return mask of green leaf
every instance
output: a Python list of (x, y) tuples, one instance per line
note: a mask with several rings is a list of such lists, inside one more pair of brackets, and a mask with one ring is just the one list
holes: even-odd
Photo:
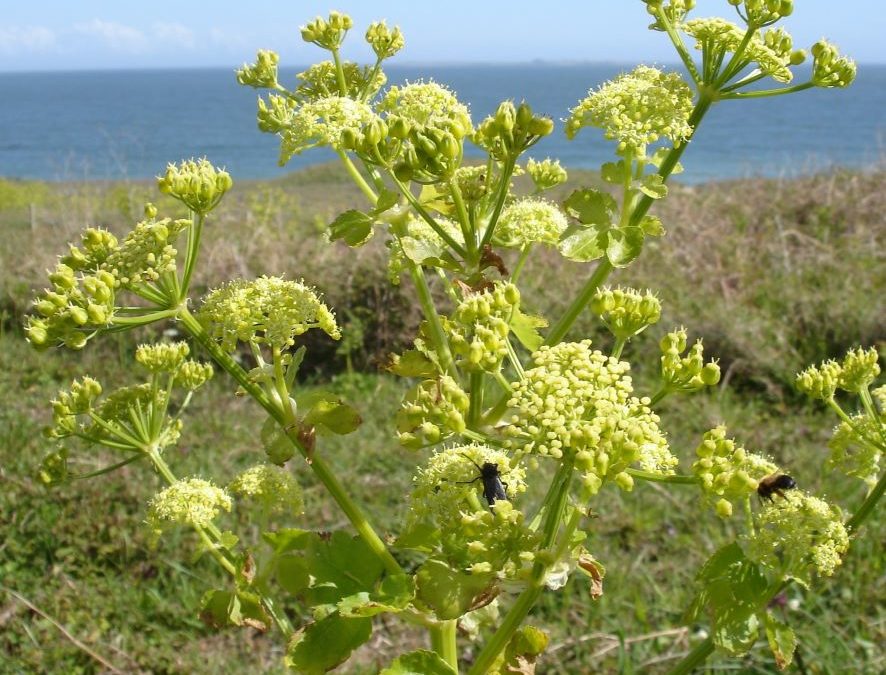
[(399, 194), (395, 192), (384, 189), (378, 196), (375, 208), (371, 212), (371, 216), (377, 216), (394, 207), (399, 202)]
[(361, 592), (373, 590), (383, 571), (383, 565), (377, 556), (362, 538), (354, 537), (342, 531), (337, 531), (325, 538), (315, 534), (310, 539), (304, 553), (306, 568), (311, 576), (311, 585), (302, 592), (303, 599), (310, 605), (335, 604), (343, 598)]
[(219, 546), (229, 551), (232, 551), (239, 541), (239, 537), (230, 531), (223, 531), (219, 539)]
[(373, 217), (357, 210), (348, 210), (337, 217), (329, 227), (331, 241), (342, 239), (351, 247), (358, 247), (363, 245), (371, 238), (373, 231)]
[(600, 173), (602, 180), (614, 184), (623, 184), (628, 174), (626, 164), (623, 159), (617, 162), (608, 162), (603, 164)]
[(537, 628), (530, 626), (523, 626), (516, 631), (509, 642), (504, 653), (505, 665), (501, 672), (518, 673), (522, 675), (532, 675), (535, 671), (535, 664), (538, 657), (548, 645), (549, 639), (546, 633)]
[(579, 230), (564, 237), (559, 244), (559, 251), (568, 259), (579, 262), (588, 262), (603, 257), (608, 241), (607, 231), (594, 227), (585, 229)]
[(661, 236), (665, 234), (665, 230), (661, 221), (658, 217), (650, 215), (645, 215), (639, 223), (639, 226), (647, 236)]
[(645, 236), (643, 230), (636, 226), (627, 226), (619, 229), (614, 229), (609, 232), (608, 243), (606, 251), (607, 258), (614, 267), (624, 267), (638, 257), (641, 251)]
[(313, 532), (296, 528), (286, 528), (272, 532), (268, 531), (262, 533), (262, 538), (273, 547), (275, 554), (281, 554), (294, 551), (302, 551), (310, 545), (313, 537), (318, 536)]
[(438, 242), (430, 241), (426, 239), (419, 239), (409, 236), (405, 236), (400, 239), (401, 245), (404, 255), (413, 262), (417, 264), (426, 264), (439, 263), (444, 253), (444, 248)]
[(434, 547), (440, 540), (440, 531), (435, 525), (425, 522), (420, 522), (415, 524), (400, 534), (394, 544), (395, 548), (406, 550), (414, 550), (426, 552), (432, 551)]
[(715, 645), (730, 654), (737, 656), (747, 653), (755, 643), (759, 636), (760, 624), (756, 614), (748, 614), (745, 607), (737, 605), (729, 609), (723, 609), (718, 616), (714, 626), (712, 638)]
[(654, 199), (659, 199), (663, 198), (667, 195), (668, 190), (662, 178), (659, 174), (649, 174), (644, 176), (637, 184), (638, 189), (646, 195)]
[(372, 627), (371, 619), (365, 618), (346, 618), (336, 612), (308, 625), (295, 633), (288, 647), (285, 662), (288, 667), (306, 675), (319, 675), (328, 671), (347, 660), (352, 651), (368, 640), (371, 635)]
[(220, 628), (232, 625), (239, 626), (249, 626), (263, 631), (268, 629), (270, 622), (270, 618), (263, 608), (257, 595), (241, 591), (236, 592), (225, 590), (210, 590), (205, 593), (201, 601), (200, 619), (212, 628)]
[(435, 652), (426, 650), (417, 650), (400, 656), (392, 662), (390, 666), (380, 671), (379, 675), (455, 675), (455, 671)]
[(544, 318), (524, 313), (518, 308), (513, 313), (509, 326), (511, 330), (522, 345), (531, 351), (535, 351), (543, 344), (544, 340), (538, 332), (538, 329), (546, 327), (548, 324)]
[(392, 354), (390, 363), (387, 366), (387, 370), (401, 377), (419, 377), (423, 378), (432, 377), (438, 373), (437, 365), (418, 350), (408, 350), (400, 355)]
[(304, 424), (314, 426), (338, 435), (347, 435), (356, 430), (362, 422), (362, 418), (356, 410), (339, 399), (331, 400), (327, 399), (319, 401), (313, 405), (304, 417)]
[(270, 462), (279, 466), (283, 466), (288, 460), (292, 458), (295, 452), (295, 448), (283, 431), (275, 419), (268, 417), (263, 424), (260, 434), (260, 438), (266, 454)]
[(438, 618), (443, 620), (456, 619), (470, 610), (476, 598), (489, 588), (493, 580), (493, 575), (472, 575), (450, 568), (446, 563), (429, 558), (419, 569), (416, 575), (417, 597), (435, 612)]
[(310, 584), (310, 574), (305, 561), (301, 556), (285, 555), (278, 558), (276, 562), (276, 578), (279, 584), (290, 594), (294, 596), (300, 595)]
[(405, 574), (386, 576), (373, 593), (362, 592), (343, 598), (337, 605), (338, 609), (342, 616), (363, 616), (368, 617), (384, 612), (396, 613), (405, 609), (413, 599), (415, 595), (415, 585), (413, 577)]
[(797, 645), (796, 635), (791, 627), (775, 618), (769, 611), (763, 613), (763, 617), (766, 636), (779, 670), (784, 670), (791, 665)]
[(587, 188), (573, 191), (563, 203), (564, 210), (584, 225), (611, 225), (612, 215), (617, 211), (617, 203), (613, 197), (607, 193), (597, 190)]

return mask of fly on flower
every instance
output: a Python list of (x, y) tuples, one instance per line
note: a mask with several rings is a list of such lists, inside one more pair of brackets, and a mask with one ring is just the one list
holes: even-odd
[(494, 507), (496, 500), (508, 500), (506, 489), (508, 484), (501, 482), (501, 475), (498, 468), (498, 464), (489, 462), (484, 462), (482, 467), (466, 454), (462, 453), (480, 471), (480, 475), (469, 481), (457, 481), (458, 484), (472, 484), (479, 480), (483, 481), (483, 495), (490, 507)]
[(784, 490), (795, 489), (797, 485), (793, 478), (785, 474), (772, 474), (761, 479), (758, 485), (757, 492), (761, 500), (766, 499), (773, 502), (773, 494), (777, 494), (781, 497), (785, 499)]

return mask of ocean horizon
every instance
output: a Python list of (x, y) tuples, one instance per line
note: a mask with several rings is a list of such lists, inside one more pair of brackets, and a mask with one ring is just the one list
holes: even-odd
[[(203, 155), (241, 180), (276, 178), (302, 167), (334, 160), (332, 152), (317, 149), (295, 157), (283, 169), (277, 165), (278, 140), (258, 131), (255, 120), (257, 91), (237, 84), (232, 68), (0, 72), (0, 177), (54, 181), (126, 179), (148, 179), (162, 172), (168, 162)], [(886, 65), (861, 65), (856, 83), (844, 90), (814, 89), (783, 97), (742, 101), (726, 101), (714, 106), (684, 156), (685, 172), (675, 178), (688, 183), (747, 177), (793, 177), (839, 167), (862, 169), (882, 166), (886, 139)], [(429, 78), (451, 87), (470, 107), (475, 123), (495, 110), (500, 100), (527, 100), (536, 111), (551, 116), (556, 122), (555, 132), (532, 148), (528, 156), (559, 158), (565, 167), (594, 168), (613, 158), (612, 145), (595, 129), (585, 129), (573, 142), (566, 139), (561, 121), (591, 88), (634, 66), (622, 63), (535, 61), (523, 64), (396, 65), (386, 68), (389, 85)], [(292, 83), (303, 66), (280, 67), (281, 82)], [(470, 145), (465, 154), (479, 158), (481, 152)]]

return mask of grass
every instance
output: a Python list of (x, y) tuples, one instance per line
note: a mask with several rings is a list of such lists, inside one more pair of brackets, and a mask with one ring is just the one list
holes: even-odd
[[(0, 342), (0, 390), (6, 394), (0, 413), (0, 584), (18, 595), (0, 592), (0, 673), (93, 673), (102, 668), (74, 639), (126, 673), (282, 672), (280, 643), (250, 630), (213, 632), (195, 618), (202, 592), (224, 582), (209, 560), (188, 563), (195, 543), (185, 535), (165, 538), (154, 548), (141, 521), (159, 480), (138, 463), (101, 478), (46, 491), (31, 477), (49, 443), (39, 433), (50, 417), (47, 402), (71, 378), (88, 372), (110, 385), (128, 381), (135, 335), (108, 339), (80, 353), (33, 353), (16, 328), (45, 269), (85, 222), (120, 230), (137, 217), (144, 199), (161, 201), (148, 184), (46, 184), (0, 181), (0, 224), (5, 236), (0, 262), (0, 307), (5, 317)], [(853, 506), (863, 497), (858, 484), (821, 473), (820, 464), (834, 419), (798, 399), (789, 387), (794, 372), (806, 363), (834, 355), (852, 344), (884, 340), (882, 260), (884, 245), (882, 174), (836, 173), (794, 181), (744, 181), (701, 188), (677, 188), (660, 213), (670, 233), (614, 282), (656, 288), (666, 304), (662, 328), (681, 323), (721, 360), (729, 388), (663, 404), (662, 418), (675, 450), (687, 467), (701, 432), (724, 420), (749, 448), (769, 451), (804, 487)], [(328, 342), (310, 343), (309, 360), (317, 365), (303, 386), (326, 380), (360, 409), (366, 422), (353, 437), (323, 439), (322, 451), (383, 532), (394, 534), (419, 456), (396, 446), (392, 418), (405, 384), (378, 373), (378, 363), (409, 340), (418, 319), (409, 288), (386, 285), (383, 248), (375, 242), (357, 252), (327, 245), (318, 233), (341, 209), (360, 205), (358, 194), (328, 167), (317, 167), (271, 183), (240, 183), (210, 226), (199, 284), (206, 288), (232, 276), (281, 273), (318, 283), (345, 320), (367, 336), (344, 355)], [(551, 646), (538, 671), (546, 673), (663, 672), (697, 642), (700, 626), (683, 626), (681, 615), (691, 599), (693, 572), (732, 532), (713, 517), (698, 519), (692, 489), (640, 483), (630, 496), (608, 490), (594, 505), (589, 548), (607, 568), (603, 598), (592, 603), (585, 580), (573, 577), (560, 592), (546, 594), (531, 619), (551, 633)], [(803, 660), (809, 673), (878, 673), (884, 668), (884, 614), (883, 517), (875, 516), (834, 580), (822, 582), (811, 594), (792, 587), (778, 604), (800, 636)], [(195, 400), (181, 441), (168, 458), (178, 475), (206, 474), (222, 483), (263, 456), (257, 437), (263, 420), (256, 407), (233, 395), (231, 384), (218, 377)], [(543, 251), (524, 271), (527, 304), (555, 317), (588, 272)], [(405, 646), (420, 646), (423, 637), (393, 622), (377, 623), (373, 639), (343, 672), (374, 672)], [(328, 529), (347, 525), (303, 467), (295, 466), (306, 492), (306, 520), (278, 524)], [(743, 661), (715, 660), (712, 667), (750, 673), (776, 672), (768, 651), (760, 644)], [(656, 332), (629, 346), (626, 357), (639, 363), (655, 357)], [(573, 333), (608, 341), (586, 315)], [(649, 391), (651, 372), (636, 368), (636, 389)], [(235, 512), (230, 523), (240, 533), (247, 520)], [(303, 610), (293, 603), (287, 610), (297, 618)], [(594, 179), (579, 171), (573, 181)], [(343, 373), (347, 361), (358, 371)]]

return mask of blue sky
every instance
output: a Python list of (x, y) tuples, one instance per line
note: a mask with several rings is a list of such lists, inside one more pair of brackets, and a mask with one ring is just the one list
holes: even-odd
[[(99, 0), (38, 0), (34, 2), (4, 1), (0, 26), (0, 71), (232, 66), (251, 60), (257, 47), (278, 50), (285, 64), (307, 64), (318, 59), (317, 49), (300, 41), (297, 28), (307, 20), (336, 8), (353, 15), (356, 29), (345, 48), (348, 58), (367, 59), (370, 53), (360, 37), (368, 22), (381, 17), (404, 28), (408, 48), (396, 58), (399, 63), (569, 61), (668, 62), (675, 61), (666, 37), (644, 29), (648, 22), (644, 4), (637, 0), (514, 0), (507, 1), (453, 0), (439, 3), (425, 0), (319, 0), (217, 0), (198, 2), (194, 0), (135, 2)], [(862, 63), (886, 63), (886, 45), (882, 34), (886, 21), (885, 0), (797, 0), (795, 13), (784, 24), (804, 47), (825, 36)], [(734, 15), (726, 0), (698, 0), (695, 16)]]

